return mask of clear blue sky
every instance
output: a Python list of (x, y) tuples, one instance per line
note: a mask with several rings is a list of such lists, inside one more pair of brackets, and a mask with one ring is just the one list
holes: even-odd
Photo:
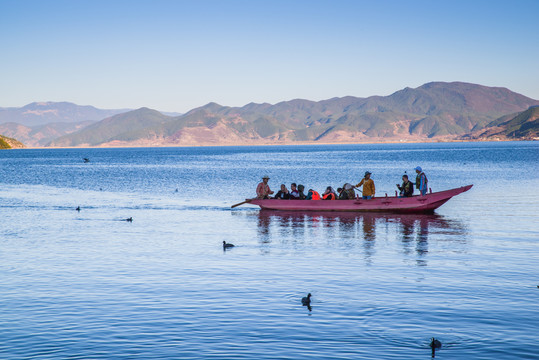
[(0, 107), (18, 107), (34, 101), (66, 101), (103, 108), (138, 108), (144, 106), (163, 111), (183, 112), (212, 101), (222, 105), (241, 106), (251, 102), (276, 102), (298, 98), (318, 100), (349, 95), (355, 96), (388, 95), (405, 87), (416, 87), (431, 81), (462, 81), (491, 86), (501, 86), (539, 100), (539, 0), (485, 1), (474, 0), (376, 1), (263, 1), (247, 0), (243, 1), (89, 0), (0, 0)]

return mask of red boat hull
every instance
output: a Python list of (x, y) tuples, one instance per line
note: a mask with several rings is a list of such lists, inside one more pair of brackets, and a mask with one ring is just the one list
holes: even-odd
[(256, 199), (248, 200), (248, 203), (260, 206), (261, 209), (274, 210), (303, 211), (339, 211), (362, 212), (386, 212), (409, 213), (431, 213), (446, 202), (453, 197), (470, 189), (474, 185), (468, 185), (463, 187), (437, 192), (405, 198), (391, 197), (378, 197), (368, 200), (361, 199), (347, 200), (291, 200), (269, 199)]

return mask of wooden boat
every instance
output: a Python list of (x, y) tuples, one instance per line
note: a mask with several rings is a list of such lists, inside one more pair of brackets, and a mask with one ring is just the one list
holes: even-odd
[(463, 187), (437, 192), (432, 192), (425, 195), (417, 195), (412, 197), (400, 198), (395, 196), (375, 197), (374, 199), (366, 200), (360, 198), (351, 200), (291, 200), (269, 199), (247, 199), (242, 203), (247, 203), (260, 206), (261, 209), (274, 210), (299, 211), (335, 211), (358, 212), (386, 212), (409, 213), (431, 213), (450, 199), (455, 196), (469, 190), (474, 185), (468, 185)]

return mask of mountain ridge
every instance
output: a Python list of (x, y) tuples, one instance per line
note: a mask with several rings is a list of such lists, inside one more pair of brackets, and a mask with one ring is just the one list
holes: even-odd
[(62, 122), (73, 123), (85, 121), (99, 121), (105, 118), (124, 112), (130, 111), (130, 109), (99, 109), (89, 105), (79, 105), (68, 102), (52, 102), (34, 102), (19, 108), (0, 108), (0, 124), (4, 123), (13, 122), (30, 127), (48, 124), (49, 123), (58, 123)]
[(47, 146), (167, 146), (264, 144), (366, 142), (405, 141), (443, 141), (464, 139), (467, 134), (476, 134), (502, 118), (506, 121), (532, 106), (539, 105), (539, 101), (500, 87), (492, 87), (462, 82), (430, 82), (415, 88), (408, 87), (387, 96), (372, 96), (365, 98), (346, 96), (317, 101), (294, 99), (273, 104), (263, 103), (250, 103), (240, 107), (230, 107), (211, 102), (178, 116), (169, 116), (152, 109), (144, 108), (110, 116), (86, 127), (52, 140)]

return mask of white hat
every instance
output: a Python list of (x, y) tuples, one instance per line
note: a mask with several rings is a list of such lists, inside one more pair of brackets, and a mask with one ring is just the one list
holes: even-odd
[(265, 175), (261, 178), (264, 179), (270, 179), (268, 175)]

